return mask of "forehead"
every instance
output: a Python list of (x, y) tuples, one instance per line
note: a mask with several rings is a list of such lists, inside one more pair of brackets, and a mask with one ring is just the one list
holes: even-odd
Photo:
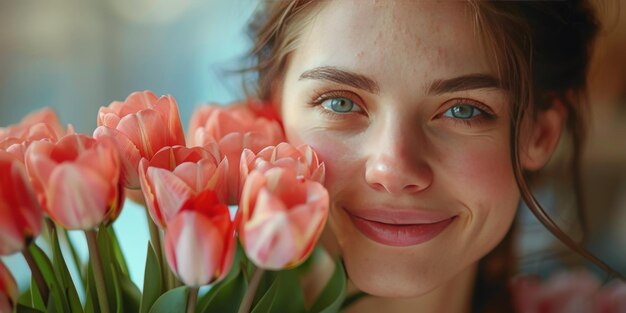
[(400, 0), (395, 1), (351, 0), (322, 1), (320, 10), (302, 34), (301, 40), (293, 56), (293, 61), (306, 68), (321, 66), (336, 66), (373, 76), (384, 85), (384, 80), (414, 79), (442, 79), (472, 73), (493, 73), (481, 44), (474, 22), (474, 18), (470, 5), (463, 1), (434, 1)]

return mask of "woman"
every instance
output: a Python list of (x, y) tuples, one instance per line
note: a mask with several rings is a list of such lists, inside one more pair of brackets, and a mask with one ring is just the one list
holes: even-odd
[[(564, 128), (572, 138), (574, 178), (578, 179), (578, 160), (583, 130), (583, 98), (588, 58), (597, 23), (586, 1), (537, 3), (525, 2), (510, 3), (409, 1), (346, 1), (269, 1), (254, 26), (256, 38), (253, 56), (257, 62), (258, 84), (256, 96), (275, 105), (291, 144), (310, 144), (327, 166), (326, 184), (331, 198), (330, 227), (334, 234), (349, 277), (355, 288), (371, 295), (350, 307), (353, 312), (430, 312), (511, 311), (506, 281), (511, 273), (510, 232), (520, 198), (557, 237), (604, 268), (604, 264), (587, 254), (549, 220), (528, 189), (527, 176), (540, 170), (554, 153)], [(504, 257), (501, 268), (482, 271), (482, 265)]]

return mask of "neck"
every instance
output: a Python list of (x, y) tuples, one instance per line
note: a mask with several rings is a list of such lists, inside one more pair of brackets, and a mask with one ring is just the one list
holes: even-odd
[[(470, 266), (454, 277), (443, 285), (428, 293), (417, 297), (407, 298), (387, 298), (367, 295), (349, 307), (343, 312), (350, 313), (384, 312), (386, 313), (405, 312), (409, 311), (419, 313), (435, 312), (450, 313), (466, 313), (471, 312), (472, 296), (477, 268), (476, 264)], [(351, 282), (348, 290), (348, 294), (359, 291)]]

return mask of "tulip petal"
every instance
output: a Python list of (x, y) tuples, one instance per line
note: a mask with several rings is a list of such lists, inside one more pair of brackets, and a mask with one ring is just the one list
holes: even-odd
[(177, 273), (179, 277), (186, 285), (193, 286), (201, 286), (209, 283), (215, 278), (215, 273), (219, 270), (224, 242), (222, 236), (207, 217), (194, 211), (181, 211), (171, 222), (166, 231), (165, 238), (166, 257), (170, 266)]
[(171, 95), (167, 95), (159, 98), (154, 105), (154, 109), (162, 114), (163, 118), (168, 122), (166, 124), (169, 136), (168, 141), (168, 145), (172, 146), (175, 145), (185, 145), (185, 139), (184, 134), (181, 123), (177, 104), (175, 99)]
[(153, 110), (144, 110), (137, 113), (123, 117), (117, 127), (117, 129), (133, 142), (139, 150), (141, 155), (149, 159), (159, 150), (163, 147), (168, 146), (168, 139), (167, 128), (163, 126), (165, 122), (161, 114)]
[[(244, 226), (245, 236), (245, 246), (246, 253), (257, 266), (268, 269), (282, 269), (294, 258), (297, 252), (295, 239), (290, 226), (286, 210), (282, 202), (265, 189), (260, 189), (255, 211), (265, 213), (263, 214), (258, 214)], [(273, 208), (270, 210), (260, 209), (262, 208)], [(271, 211), (273, 214), (266, 214)]]
[(70, 163), (64, 163), (55, 168), (50, 177), (49, 186), (46, 194), (49, 204), (47, 210), (51, 217), (65, 228), (70, 230), (75, 229), (90, 229), (94, 228), (103, 221), (106, 212), (112, 203), (107, 203), (108, 197), (110, 193), (110, 183), (105, 180), (96, 172), (87, 168), (82, 168)]
[[(14, 220), (15, 219), (14, 212), (17, 208), (11, 207), (7, 201), (2, 200), (0, 203), (0, 255), (8, 255), (22, 250), (24, 246), (24, 240), (23, 236)], [(0, 196), (4, 197), (5, 196), (0, 190)]]
[(203, 190), (206, 184), (210, 177), (207, 177), (207, 175), (212, 175), (216, 168), (214, 164), (212, 165), (214, 166), (208, 165), (204, 167), (196, 163), (186, 162), (179, 165), (174, 169), (173, 173), (189, 186), (190, 188), (196, 192)]
[(119, 104), (119, 116), (125, 116), (131, 114), (133, 114), (146, 109), (150, 109), (154, 103), (159, 99), (152, 91), (147, 90), (140, 92), (134, 92), (129, 95), (125, 100), (125, 101)]
[(139, 188), (139, 183), (137, 169), (138, 164), (141, 159), (141, 155), (139, 150), (134, 143), (123, 134), (115, 129), (101, 126), (96, 129), (93, 134), (94, 138), (100, 140), (101, 137), (106, 137), (111, 138), (117, 148), (122, 169), (121, 174), (121, 180), (123, 185), (128, 188)]
[(158, 225), (161, 229), (165, 227), (165, 222), (157, 203), (155, 193), (146, 176), (146, 172), (148, 168), (148, 160), (144, 158), (140, 162), (138, 169), (139, 179), (140, 184), (142, 193), (149, 213), (154, 223)]
[(147, 178), (151, 183), (154, 195), (165, 224), (168, 224), (169, 222), (180, 209), (183, 204), (195, 193), (185, 182), (171, 172), (161, 168), (149, 167), (146, 173)]
[(58, 164), (49, 157), (54, 148), (54, 144), (47, 141), (38, 141), (32, 143), (27, 149), (24, 158), (24, 160), (28, 174), (31, 179), (32, 185), (37, 195), (40, 204), (45, 208), (47, 205), (47, 201), (45, 195), (45, 187), (48, 183), (52, 171)]

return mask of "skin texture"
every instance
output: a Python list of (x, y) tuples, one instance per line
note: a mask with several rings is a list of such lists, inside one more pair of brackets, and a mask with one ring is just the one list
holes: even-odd
[[(519, 197), (510, 159), (510, 105), (506, 91), (495, 86), (465, 88), (451, 92), (433, 92), (431, 86), (438, 81), (474, 74), (495, 76), (495, 72), (474, 28), (471, 11), (464, 2), (398, 1), (327, 1), (300, 36), (297, 48), (289, 56), (287, 69), (276, 96), (288, 141), (294, 145), (305, 143), (312, 146), (326, 166), (326, 183), (331, 201), (329, 224), (335, 236), (350, 278), (356, 287), (372, 295), (383, 297), (403, 297), (403, 305), (419, 303), (438, 312), (462, 312), (469, 309), (470, 297), (477, 262), (501, 241), (514, 219)], [(355, 227), (345, 210), (358, 212), (369, 207), (439, 213), (455, 219), (443, 232), (427, 242), (405, 247), (392, 247), (372, 241)], [(562, 114), (556, 109), (542, 113), (522, 141), (523, 163), (530, 168), (539, 168), (547, 161), (559, 136)], [(319, 67), (331, 67), (366, 76), (378, 86), (369, 91), (314, 75), (302, 77), (302, 73)], [(345, 113), (333, 112), (331, 100), (315, 101), (323, 95), (344, 101), (352, 111)], [(477, 108), (469, 119), (458, 118), (450, 111), (454, 107), (467, 109), (471, 106)], [(369, 309), (374, 308), (388, 299), (370, 300)]]

